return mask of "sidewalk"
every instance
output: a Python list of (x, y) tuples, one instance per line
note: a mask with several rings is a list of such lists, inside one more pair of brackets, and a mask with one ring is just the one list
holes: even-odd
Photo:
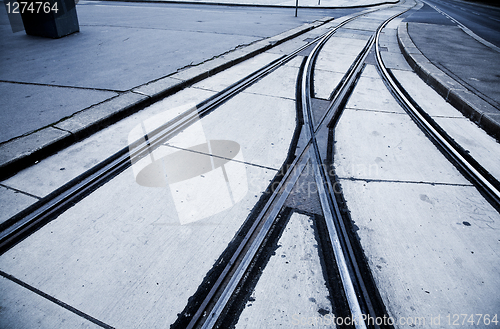
[[(444, 98), (456, 108), (490, 134), (500, 140), (500, 78), (500, 50), (495, 47), (488, 47), (465, 32), (453, 22), (425, 4), (419, 11), (405, 19), (398, 29), (398, 41), (405, 57), (417, 74)], [(425, 11), (426, 15), (420, 14)]]
[[(51, 154), (143, 108), (151, 103), (184, 87), (231, 66), (324, 23), (323, 17), (328, 16), (325, 10), (304, 10), (294, 17), (294, 11), (280, 8), (245, 8), (204, 6), (191, 10), (190, 5), (180, 4), (107, 2), (80, 1), (77, 7), (80, 32), (56, 40), (27, 36), (24, 31), (12, 33), (4, 5), (0, 6), (0, 93), (2, 100), (0, 143), (0, 178), (5, 178)], [(350, 5), (365, 5), (367, 0), (349, 1)], [(339, 7), (345, 4), (345, 0), (334, 0)], [(378, 0), (369, 0), (371, 4), (384, 2)], [(339, 15), (331, 10), (327, 13)]]

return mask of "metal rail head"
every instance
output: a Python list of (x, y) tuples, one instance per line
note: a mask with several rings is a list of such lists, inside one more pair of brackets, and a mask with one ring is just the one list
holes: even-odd
[[(348, 265), (346, 258), (352, 262), (356, 261), (351, 250), (347, 251), (343, 250), (339, 236), (344, 235), (344, 241), (349, 244), (349, 239), (345, 231), (338, 232), (334, 223), (342, 220), (336, 203), (336, 199), (330, 195), (328, 186), (329, 182), (325, 175), (324, 171), (320, 169), (321, 159), (316, 139), (314, 126), (312, 118), (311, 97), (311, 90), (310, 90), (313, 66), (316, 58), (320, 50), (334, 32), (334, 30), (323, 38), (313, 50), (307, 60), (302, 80), (302, 92), (301, 90), (304, 121), (306, 126), (307, 134), (311, 139), (312, 146), (310, 151), (314, 169), (314, 175), (318, 188), (319, 196), (332, 246), (348, 304), (353, 319), (359, 320), (354, 322), (355, 328), (366, 328), (365, 317), (362, 312), (359, 297), (357, 296), (353, 281), (357, 279), (357, 281), (362, 287), (366, 305), (370, 313), (374, 313), (368, 294), (365, 290), (364, 283), (358, 268), (355, 264)], [(346, 75), (346, 77), (331, 103), (330, 107), (320, 122), (323, 122), (333, 107), (341, 106), (343, 98), (348, 94), (348, 90), (355, 81), (356, 72), (360, 72), (360, 68), (364, 61), (369, 51), (377, 39), (372, 36), (368, 41), (366, 46)], [(410, 9), (410, 7), (384, 21), (377, 30), (376, 35), (378, 36), (383, 28), (389, 22)], [(350, 245), (346, 246), (350, 249)]]
[(331, 33), (327, 34), (316, 46), (308, 57), (302, 79), (302, 104), (304, 120), (308, 139), (311, 139), (312, 145), (310, 149), (312, 164), (316, 183), (320, 200), (335, 258), (350, 311), (353, 319), (356, 319), (355, 323), (355, 327), (361, 329), (367, 328), (364, 321), (356, 321), (362, 319), (363, 315), (350, 273), (339, 238), (339, 235), (334, 224), (334, 213), (332, 209), (331, 201), (325, 189), (325, 180), (319, 168), (321, 161), (315, 135), (312, 117), (311, 96), (311, 92), (310, 88), (311, 84), (313, 64), (320, 50), (336, 30), (332, 30)]

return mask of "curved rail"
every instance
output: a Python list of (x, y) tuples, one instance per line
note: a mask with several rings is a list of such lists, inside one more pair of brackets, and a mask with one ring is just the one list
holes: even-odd
[[(309, 141), (300, 154), (289, 167), (283, 178), (277, 188), (273, 190), (273, 193), (250, 230), (242, 243), (222, 274), (227, 276), (231, 267), (238, 265), (214, 306), (207, 315), (206, 319), (201, 328), (206, 329), (214, 327), (230, 299), (250, 265), (256, 254), (260, 248), (272, 225), (275, 221), (287, 198), (291, 189), (299, 177), (307, 162), (310, 158), (309, 150), (311, 146), (310, 134), (306, 137)], [(210, 303), (210, 299), (216, 294), (216, 291), (224, 278), (221, 276), (218, 280), (189, 324), (187, 329), (194, 328), (201, 319), (202, 315), (205, 311), (205, 307)], [(343, 22), (330, 31), (315, 40), (314, 43), (319, 42), (314, 49), (319, 49), (339, 28), (365, 14), (361, 14), (353, 17)], [(245, 248), (244, 244), (248, 244), (251, 243), (247, 252), (243, 255), (241, 260), (237, 262), (238, 253)], [(254, 231), (258, 225), (261, 225), (259, 232)], [(314, 62), (310, 60), (310, 56), (305, 66)], [(361, 311), (355, 314), (361, 316)], [(311, 98), (307, 98), (309, 103)]]
[(396, 97), (400, 102), (410, 116), (417, 124), (440, 148), (444, 154), (450, 158), (455, 166), (462, 170), (480, 191), (487, 195), (496, 208), (500, 210), (500, 183), (493, 177), (471, 156), (461, 149), (459, 145), (425, 113), (411, 97), (404, 92), (394, 75), (386, 68), (380, 52), (379, 41), (380, 33), (382, 29), (377, 32), (376, 39), (376, 53), (377, 63), (384, 79)]

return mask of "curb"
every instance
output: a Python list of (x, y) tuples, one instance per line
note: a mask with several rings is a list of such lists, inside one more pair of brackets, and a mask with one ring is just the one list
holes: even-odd
[(431, 63), (420, 51), (415, 45), (411, 39), (408, 32), (408, 22), (402, 22), (398, 27), (398, 44), (405, 58), (409, 64), (420, 77), (425, 82), (439, 93), (442, 97), (463, 114), (477, 124), (489, 134), (500, 141), (500, 114), (499, 110), (470, 91), (454, 79)]
[(0, 180), (5, 179), (49, 156), (136, 112), (163, 98), (171, 95), (189, 86), (259, 54), (333, 20), (333, 17), (325, 17), (311, 23), (307, 23), (272, 37), (267, 38), (229, 52), (196, 65), (162, 78), (149, 82), (101, 103), (82, 110), (69, 117), (47, 127), (4, 143), (0, 145)]

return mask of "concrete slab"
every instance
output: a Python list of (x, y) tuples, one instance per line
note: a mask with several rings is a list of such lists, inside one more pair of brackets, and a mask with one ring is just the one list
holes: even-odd
[[(395, 328), (405, 328), (410, 320), (418, 327), (452, 326), (457, 314), (467, 314), (468, 319), (472, 314), (489, 314), (491, 319), (497, 313), (500, 300), (497, 290), (500, 283), (500, 261), (498, 231), (500, 227), (500, 214), (472, 187), (419, 184), (399, 184), (383, 182), (366, 182), (341, 180), (342, 187), (352, 219), (358, 229), (357, 234), (360, 240), (376, 283), (389, 314), (396, 322)], [(487, 326), (474, 315), (475, 322), (479, 322), (479, 326)]]
[(296, 56), (296, 57), (284, 65), (287, 66), (293, 67), (297, 68), (301, 68), (300, 67), (303, 61), (304, 57), (305, 56)]
[(135, 106), (148, 99), (148, 96), (143, 95), (132, 92), (127, 92), (107, 101), (90, 108), (54, 125), (54, 127), (70, 132), (73, 134), (78, 134), (87, 129), (96, 129), (100, 125), (105, 125), (107, 120), (109, 120), (111, 116), (126, 112)]
[(163, 112), (163, 121), (158, 122), (159, 125), (166, 122), (186, 110), (186, 104), (200, 102), (214, 93), (190, 88), (156, 103), (145, 109), (99, 132), (84, 140), (72, 145), (56, 154), (39, 162), (35, 165), (25, 169), (14, 176), (2, 182), (2, 184), (42, 197), (47, 195), (56, 189), (62, 186), (72, 179), (80, 175), (95, 165), (128, 145), (128, 133), (139, 123)]
[(340, 37), (349, 39), (353, 39), (368, 40), (368, 39), (373, 33), (370, 31), (347, 29), (342, 28), (335, 32), (335, 37)]
[(447, 184), (470, 184), (447, 159), (443, 157), (437, 149), (420, 130), (407, 115), (369, 111), (361, 111), (346, 109), (343, 114), (337, 126), (335, 133), (335, 158), (340, 160), (335, 162), (336, 174), (342, 178), (348, 178), (372, 180), (408, 181)]
[[(244, 161), (256, 165), (263, 166), (267, 168), (279, 169), (283, 163), (287, 153), (295, 127), (296, 110), (294, 101), (277, 97), (265, 96), (245, 92), (228, 101), (214, 112), (200, 120), (202, 131), (197, 127), (193, 126), (186, 129), (181, 133), (168, 141), (168, 145), (184, 148), (188, 145), (194, 145), (202, 143), (197, 140), (198, 136), (204, 136), (208, 140), (227, 140), (237, 142), (240, 146)], [(187, 141), (194, 139), (198, 141), (191, 143)]]
[(361, 30), (368, 31), (372, 31), (374, 32), (383, 21), (383, 20), (376, 19), (372, 18), (361, 18), (351, 22), (350, 22), (343, 27), (347, 29)]
[(344, 76), (344, 74), (340, 73), (315, 69), (314, 72), (314, 97), (323, 99), (328, 100), (331, 94), (340, 82)]
[[(348, 100), (346, 107), (348, 108), (391, 113), (405, 113), (404, 111), (394, 99), (381, 79), (374, 65), (366, 65), (353, 93)], [(373, 95), (377, 95), (377, 97), (373, 97)]]
[[(278, 248), (265, 267), (261, 276), (235, 327), (236, 328), (260, 328), (293, 327), (304, 328), (313, 326), (320, 328), (331, 328), (332, 306), (328, 298), (329, 294), (324, 277), (317, 246), (318, 242), (315, 237), (313, 227), (314, 223), (309, 216), (293, 213), (278, 243)], [(324, 324), (330, 318), (330, 323)]]
[(266, 76), (257, 83), (244, 90), (245, 93), (264, 95), (275, 97), (279, 97), (294, 101), (295, 101), (295, 93), (298, 70), (296, 67), (283, 66), (276, 69), (273, 73)]
[(35, 293), (3, 277), (0, 277), (0, 293), (2, 297), (0, 300), (0, 326), (3, 328), (18, 329), (33, 328), (48, 329), (65, 327), (68, 328), (103, 328), (99, 325), (95, 324), (84, 318), (71, 312)]
[(183, 82), (182, 80), (169, 77), (166, 77), (139, 87), (132, 90), (135, 92), (141, 93), (152, 97), (156, 96), (168, 89), (180, 84)]
[[(16, 60), (27, 64), (20, 69), (11, 65), (2, 67), (1, 80), (34, 83), (125, 91), (174, 72), (180, 67), (193, 63), (199, 63), (212, 56), (220, 54), (240, 44), (248, 44), (259, 39), (260, 37), (228, 35), (212, 33), (210, 38), (204, 33), (186, 31), (182, 32), (183, 38), (179, 37), (180, 30), (159, 29), (152, 33), (145, 33), (145, 28), (125, 28), (118, 26), (103, 25), (103, 20), (82, 29), (85, 33), (77, 33), (64, 38), (52, 41), (52, 49), (43, 49), (49, 45), (32, 42), (23, 45), (22, 49), (30, 49), (30, 51), (18, 55)], [(85, 5), (78, 8), (79, 19), (85, 26), (91, 18), (95, 21), (108, 13), (105, 21), (110, 22), (111, 17), (120, 12), (128, 17), (122, 8), (112, 8), (105, 6)], [(198, 45), (197, 51), (190, 54), (190, 59), (168, 49), (188, 49), (194, 44)], [(170, 40), (170, 42), (157, 47), (152, 51), (151, 44), (161, 45), (157, 40)], [(52, 63), (51, 70), (46, 70), (46, 62)], [(30, 59), (36, 50), (35, 61)], [(152, 17), (158, 17), (158, 9), (157, 11)], [(86, 63), (86, 65), (75, 65), (75, 63)], [(60, 72), (71, 72), (71, 74), (60, 74)], [(157, 61), (160, 56), (165, 60)], [(165, 9), (159, 9), (167, 15)], [(64, 60), (55, 61), (56, 57)], [(116, 10), (112, 15), (110, 9)], [(132, 53), (129, 49), (136, 49)], [(39, 77), (33, 79), (34, 75)]]
[[(231, 60), (227, 58), (221, 56), (212, 59), (212, 60), (204, 62), (198, 65), (191, 65), (178, 71), (176, 74), (171, 76), (177, 79), (183, 80), (187, 80), (205, 78), (216, 73), (213, 72), (220, 67), (229, 67)], [(254, 44), (255, 48), (261, 49), (260, 45)], [(263, 41), (258, 43), (264, 43)]]
[(323, 52), (322, 50), (318, 56), (315, 66), (315, 69), (326, 71), (335, 72), (345, 74), (349, 69), (356, 58), (358, 53), (353, 52), (352, 54), (331, 53), (330, 58), (326, 58), (326, 56), (323, 56)]
[(232, 67), (222, 72), (193, 85), (192, 87), (196, 88), (207, 89), (213, 91), (220, 91), (248, 75), (280, 57), (280, 55), (265, 52), (242, 63)]
[(336, 37), (334, 36), (328, 40), (318, 55), (315, 65), (315, 70), (323, 70), (345, 74), (348, 70), (359, 53), (365, 45), (366, 41), (359, 39), (350, 40), (352, 39)]
[(463, 115), (447, 102), (434, 90), (420, 79), (415, 73), (404, 71), (392, 71), (398, 80), (410, 95), (441, 127), (479, 162), (484, 167), (495, 177), (500, 178), (500, 166), (495, 155), (500, 153), (500, 144), (475, 124), (463, 117)]
[[(375, 78), (380, 79), (381, 77), (381, 75), (380, 75), (376, 65), (374, 64), (365, 64), (361, 75), (362, 78)], [(374, 55), (374, 51), (373, 47), (368, 56), (368, 57), (372, 57), (370, 56)], [(379, 85), (380, 85), (380, 83), (376, 83)]]
[(302, 46), (304, 46), (308, 42), (303, 40), (305, 39), (300, 38), (301, 39), (292, 40), (288, 42), (274, 47), (268, 50), (267, 52), (280, 55), (284, 55), (288, 54)]
[(379, 46), (380, 45), (382, 51), (387, 51), (393, 53), (401, 53), (401, 51), (397, 42), (390, 41), (386, 41), (380, 40)]
[(393, 70), (393, 73), (397, 79), (409, 94), (424, 110), (428, 114), (433, 117), (448, 117), (463, 118), (463, 115), (452, 106), (441, 96), (433, 89), (418, 77), (416, 73), (408, 71)]
[(381, 52), (382, 59), (384, 63), (385, 66), (390, 69), (399, 70), (412, 71), (412, 69), (400, 52)]
[(15, 215), (20, 211), (23, 210), (37, 201), (39, 200), (32, 196), (27, 195), (11, 189), (5, 188), (4, 186), (0, 186), (0, 203), (2, 210), (0, 214), (0, 224), (4, 223), (8, 219)]
[[(363, 33), (357, 33), (360, 31), (354, 31), (358, 36), (358, 38), (354, 39), (347, 38), (338, 36), (335, 34), (331, 37), (321, 50), (320, 54), (349, 54), (358, 53), (366, 44), (370, 36)], [(336, 32), (348, 31), (346, 32), (349, 33), (349, 30), (343, 27)]]
[(500, 163), (498, 160), (498, 156), (500, 153), (500, 144), (474, 123), (469, 120), (464, 118), (460, 119), (450, 118), (434, 118), (438, 125), (442, 128), (477, 161), (491, 174), (498, 180), (500, 180)]
[(99, 103), (113, 97), (118, 96), (116, 92), (46, 86), (0, 82), (0, 93), (2, 96), (2, 111), (0, 111), (0, 122), (4, 123), (0, 132), (0, 144), (14, 138), (21, 136), (50, 125), (83, 109)]
[(0, 145), (0, 165), (5, 165), (15, 161), (20, 158), (24, 157), (26, 155), (31, 154), (48, 146), (62, 141), (70, 137), (71, 133), (51, 127), (48, 127), (26, 136), (21, 137), (6, 143)]

